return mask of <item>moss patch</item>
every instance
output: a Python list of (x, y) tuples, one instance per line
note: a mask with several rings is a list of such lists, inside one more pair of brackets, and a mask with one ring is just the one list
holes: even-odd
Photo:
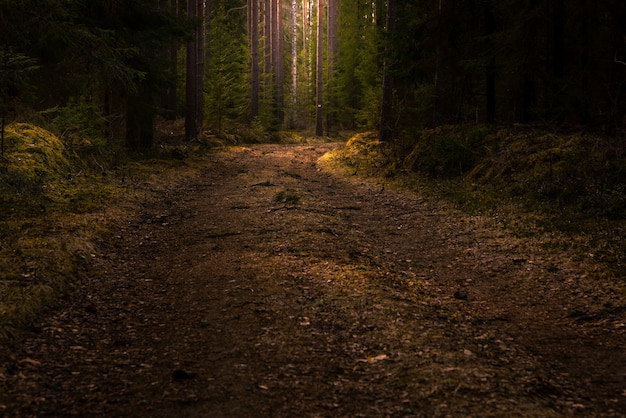
[(326, 154), (319, 159), (319, 163), (329, 165), (336, 169), (348, 172), (354, 175), (371, 175), (375, 176), (393, 172), (395, 167), (393, 157), (393, 151), (389, 144), (384, 143), (378, 140), (377, 134), (373, 132), (365, 132), (356, 134), (348, 140), (346, 146)]
[(2, 169), (3, 173), (3, 180), (0, 184), (8, 186), (18, 193), (40, 193), (46, 182), (57, 181), (67, 175), (69, 166), (64, 145), (55, 135), (39, 127), (29, 124), (14, 124), (7, 127), (5, 140), (6, 144), (5, 156)]
[(85, 148), (78, 157), (62, 139), (42, 128), (31, 124), (11, 124), (6, 128), (5, 153), (0, 162), (0, 356), (10, 353), (11, 347), (21, 339), (23, 332), (46, 309), (56, 303), (61, 295), (72, 291), (76, 284), (76, 272), (82, 267), (87, 265), (95, 253), (96, 243), (105, 237), (113, 226), (123, 224), (138, 204), (158, 191), (169, 177), (162, 174), (185, 175), (186, 159), (204, 153), (198, 144), (193, 150), (184, 148), (185, 153), (171, 151), (173, 147), (166, 143), (142, 155), (116, 157), (116, 161), (94, 148), (91, 153)]

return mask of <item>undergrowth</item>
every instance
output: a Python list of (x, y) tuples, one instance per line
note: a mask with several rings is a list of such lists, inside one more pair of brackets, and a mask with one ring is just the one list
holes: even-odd
[(605, 275), (622, 279), (626, 276), (626, 245), (622, 238), (626, 230), (626, 150), (625, 140), (578, 133), (559, 134), (528, 126), (518, 126), (503, 128), (487, 126), (444, 126), (421, 131), (390, 144), (380, 143), (374, 133), (357, 134), (344, 147), (327, 157), (352, 174), (377, 177), (453, 203), (465, 212), (489, 216), (518, 236), (541, 237), (546, 249), (571, 249), (583, 256), (599, 262)]
[(178, 168), (207, 148), (200, 144), (160, 144), (151, 150), (140, 153), (131, 153), (100, 138), (90, 137), (76, 128), (62, 130), (56, 124), (50, 126), (58, 135), (41, 127), (26, 123), (16, 123), (6, 127), (4, 153), (0, 159), (0, 356), (10, 355), (11, 348), (22, 338), (24, 332), (43, 311), (57, 303), (60, 296), (72, 290), (78, 270), (87, 264), (95, 252), (96, 243), (105, 237), (111, 227), (126, 217), (125, 210), (132, 210), (132, 202), (146, 197), (148, 180), (151, 175)]
[[(138, 151), (129, 150), (122, 144), (103, 137), (106, 127), (105, 118), (88, 102), (77, 100), (62, 108), (55, 108), (45, 112), (37, 125), (29, 123), (14, 123), (6, 127), (4, 152), (0, 159), (0, 357), (10, 354), (11, 349), (22, 338), (23, 333), (44, 310), (58, 303), (59, 297), (76, 285), (76, 272), (95, 255), (96, 243), (105, 237), (112, 227), (127, 217), (127, 212), (154, 191), (152, 185), (161, 175), (192, 163), (213, 150), (240, 144), (273, 142), (302, 144), (314, 141), (314, 137), (294, 132), (267, 132), (256, 125), (251, 128), (242, 127), (231, 132), (203, 132), (196, 141), (185, 141), (184, 120), (157, 120), (154, 147)], [(276, 196), (276, 201), (289, 205), (298, 205), (301, 196), (288, 192)]]

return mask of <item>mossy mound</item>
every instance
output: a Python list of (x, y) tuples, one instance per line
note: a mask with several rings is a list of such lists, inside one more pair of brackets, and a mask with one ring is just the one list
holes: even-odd
[(467, 176), (468, 181), (490, 185), (512, 197), (548, 205), (557, 211), (566, 210), (571, 213), (611, 219), (626, 219), (626, 151), (622, 140), (578, 133), (557, 134), (544, 132), (535, 129), (518, 127), (498, 130), (485, 137), (483, 148), (480, 152), (480, 157)]
[(45, 129), (27, 123), (11, 124), (6, 128), (5, 137), (5, 148), (0, 177), (0, 190), (9, 193), (38, 195), (43, 192), (46, 184), (64, 179), (67, 175), (70, 166), (67, 156), (66, 148), (59, 138)]
[(375, 176), (388, 173), (392, 173), (395, 168), (394, 159), (392, 158), (393, 150), (390, 144), (381, 142), (375, 132), (365, 132), (356, 134), (349, 139), (344, 147), (329, 153), (320, 158), (319, 162), (323, 164), (328, 164), (332, 166), (336, 169), (344, 169), (352, 174), (356, 174), (371, 175)]
[(559, 134), (528, 126), (515, 126), (501, 129), (485, 126), (458, 126), (444, 126), (422, 131), (413, 139), (410, 151), (403, 162), (404, 168), (433, 178), (456, 179), (467, 184), (490, 187), (501, 195), (523, 200), (533, 206), (538, 203), (549, 209), (574, 211), (602, 217), (626, 219), (626, 185), (623, 180), (626, 176), (626, 149), (622, 140), (572, 132)]
[(104, 223), (102, 219), (97, 222), (87, 221), (72, 214), (89, 212), (83, 208), (97, 209), (108, 193), (109, 185), (85, 174), (85, 168), (73, 154), (68, 153), (64, 143), (51, 132), (31, 124), (21, 123), (7, 126), (5, 131), (4, 152), (0, 160), (0, 356), (7, 354), (6, 350), (20, 340), (23, 332), (42, 311), (53, 304), (59, 294), (67, 290), (78, 267), (93, 251), (90, 247), (95, 238), (103, 234), (96, 229)]
[(407, 157), (403, 160), (403, 166), (412, 171), (421, 172), (429, 176), (446, 178), (462, 176), (468, 172), (478, 161), (485, 137), (490, 132), (488, 127), (479, 127), (467, 128), (457, 125), (445, 125), (419, 132), (416, 137), (409, 140), (410, 146)]
[(60, 138), (45, 129), (29, 124), (12, 124), (5, 129), (4, 154), (0, 157), (0, 359), (11, 355), (11, 350), (44, 311), (58, 303), (60, 296), (72, 293), (80, 284), (79, 270), (86, 267), (97, 251), (97, 243), (108, 236), (112, 227), (121, 227), (138, 207), (159, 191), (166, 190), (173, 178), (189, 176), (193, 169), (186, 169), (186, 159), (200, 156), (205, 149), (196, 143), (193, 148), (178, 142), (165, 142), (157, 148), (140, 153), (126, 153), (110, 146), (83, 146), (90, 141), (87, 136), (68, 138), (67, 134)]
[(390, 181), (395, 185), (419, 190), (422, 194), (452, 202), (461, 209), (473, 214), (492, 216), (519, 236), (541, 236), (545, 247), (576, 248), (584, 259), (592, 253), (594, 259), (601, 261), (607, 275), (623, 277), (626, 272), (624, 235), (626, 227), (626, 144), (623, 138), (612, 138), (577, 132), (555, 132), (532, 126), (520, 125), (507, 127), (450, 125), (420, 131), (393, 144), (380, 143), (374, 133), (359, 134), (350, 139), (345, 146), (323, 157), (319, 162), (354, 175), (374, 177), (378, 181)]

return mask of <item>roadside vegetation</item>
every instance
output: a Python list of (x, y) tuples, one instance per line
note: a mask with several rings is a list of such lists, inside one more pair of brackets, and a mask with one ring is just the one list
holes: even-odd
[(4, 152), (0, 160), (0, 339), (1, 355), (8, 353), (36, 317), (46, 309), (60, 302), (72, 290), (76, 272), (87, 265), (94, 252), (98, 241), (106, 237), (111, 227), (123, 221), (130, 211), (152, 193), (151, 182), (158, 182), (158, 175), (185, 165), (184, 159), (191, 154), (198, 155), (205, 146), (198, 142), (193, 145), (163, 145), (142, 153), (133, 153), (121, 147), (117, 148), (103, 140), (89, 135), (84, 129), (71, 130), (69, 124), (59, 131), (53, 126), (48, 130), (31, 123), (15, 123), (6, 127), (4, 139)]
[[(97, 251), (98, 242), (107, 238), (114, 227), (121, 227), (143, 202), (159, 193), (160, 187), (175, 177), (193, 171), (193, 162), (220, 148), (248, 143), (279, 142), (305, 142), (307, 137), (296, 133), (275, 134), (271, 136), (264, 132), (246, 129), (232, 133), (224, 131), (217, 133), (206, 132), (193, 142), (185, 141), (183, 121), (158, 121), (155, 147), (136, 151), (102, 137), (98, 117), (87, 106), (75, 104), (49, 113), (46, 119), (39, 117), (37, 123), (12, 123), (5, 128), (4, 151), (0, 159), (0, 357), (8, 355), (38, 317), (48, 309), (57, 305), (79, 285), (75, 280), (80, 269), (88, 268), (90, 260)], [(298, 204), (299, 196), (289, 192), (284, 192), (275, 198), (286, 204)]]
[[(621, 281), (625, 275), (626, 244), (622, 238), (626, 230), (626, 152), (623, 142), (581, 133), (554, 133), (527, 126), (500, 128), (485, 126), (444, 126), (419, 132), (404, 144), (400, 141), (393, 144), (379, 142), (377, 133), (359, 133), (351, 137), (344, 146), (322, 159), (351, 175), (371, 177), (389, 187), (409, 188), (433, 198), (447, 200), (469, 213), (490, 216), (518, 236), (537, 237), (545, 248), (575, 250), (580, 257), (597, 263), (599, 275)], [(77, 285), (73, 279), (78, 270), (87, 266), (99, 240), (104, 239), (114, 225), (120, 226), (133, 210), (173, 175), (183, 175), (183, 168), (193, 168), (193, 161), (220, 147), (268, 140), (253, 133), (206, 135), (194, 142), (182, 141), (181, 126), (163, 123), (160, 127), (159, 145), (140, 154), (91, 138), (83, 129), (69, 135), (70, 130), (52, 126), (47, 130), (32, 124), (18, 123), (7, 126), (0, 175), (0, 341), (6, 355), (41, 313), (60, 302)], [(300, 197), (285, 190), (274, 196), (277, 202), (296, 205)], [(304, 142), (304, 134), (283, 133), (281, 142)]]
[(625, 258), (626, 244), (622, 239), (626, 230), (626, 149), (623, 139), (612, 139), (578, 132), (556, 133), (529, 126), (516, 126), (505, 128), (485, 126), (444, 126), (419, 132), (405, 144), (380, 143), (375, 133), (356, 134), (344, 147), (325, 159), (343, 166), (350, 174), (374, 177), (386, 183), (410, 188), (435, 198), (448, 200), (469, 213), (491, 216), (503, 226), (519, 236), (538, 237), (546, 248), (576, 249), (580, 257), (596, 260), (602, 275), (623, 281), (626, 274)]

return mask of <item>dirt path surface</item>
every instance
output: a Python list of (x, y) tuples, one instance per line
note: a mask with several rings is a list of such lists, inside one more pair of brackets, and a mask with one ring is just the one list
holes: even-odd
[(0, 411), (7, 416), (283, 417), (578, 416), (626, 416), (626, 301), (587, 272), (584, 262), (560, 252), (545, 253), (536, 240), (513, 239), (494, 219), (470, 217), (414, 194), (329, 172), (317, 160), (338, 144), (268, 145), (239, 148), (210, 156), (201, 167), (162, 190), (160, 199), (147, 202), (139, 213), (98, 250), (74, 297), (68, 298), (54, 315), (46, 319), (0, 374)]

